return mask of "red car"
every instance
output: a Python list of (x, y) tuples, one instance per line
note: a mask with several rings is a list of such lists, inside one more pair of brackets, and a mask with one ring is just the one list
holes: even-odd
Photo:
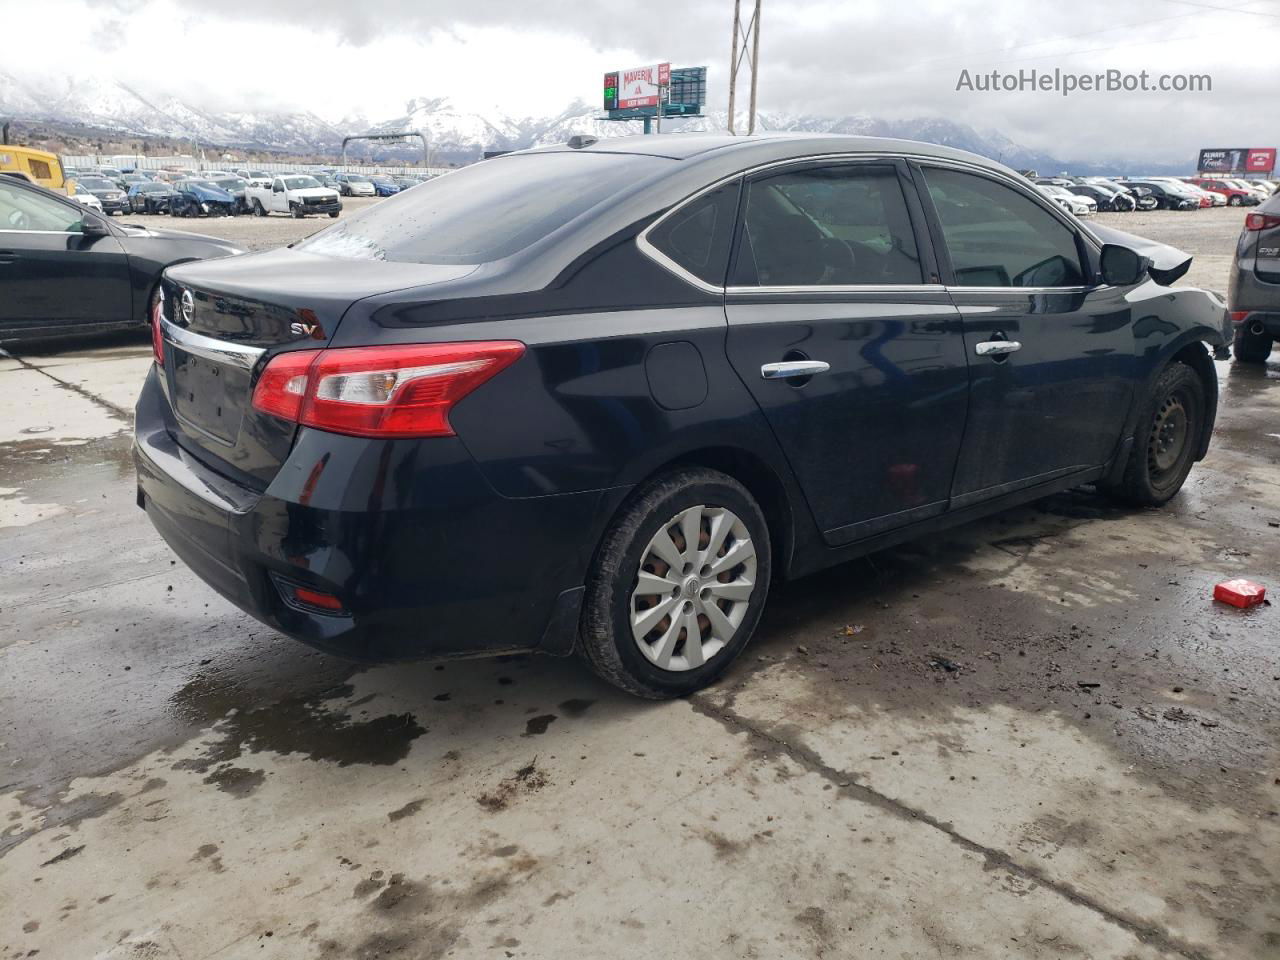
[(1249, 205), (1255, 205), (1259, 203), (1259, 199), (1252, 193), (1219, 179), (1198, 178), (1186, 178), (1188, 182), (1210, 192), (1226, 195), (1228, 205), (1234, 206)]

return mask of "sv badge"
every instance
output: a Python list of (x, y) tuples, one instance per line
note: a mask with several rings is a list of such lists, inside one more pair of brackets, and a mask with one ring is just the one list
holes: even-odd
[(318, 323), (312, 323), (292, 322), (290, 326), (291, 333), (297, 336), (305, 336), (317, 339), (324, 339), (324, 333)]

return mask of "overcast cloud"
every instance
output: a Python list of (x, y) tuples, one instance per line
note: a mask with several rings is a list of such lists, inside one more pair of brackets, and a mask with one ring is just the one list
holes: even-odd
[[(1276, 0), (1030, 0), (823, 3), (800, 0), (764, 0), (760, 88), (760, 109), (776, 112), (887, 117), (944, 116), (1068, 158), (1128, 156), (1180, 160), (1201, 146), (1273, 145), (1280, 137), (1276, 93), (1280, 70), (1280, 5)], [(556, 0), (269, 0), (226, 4), (197, 0), (46, 0), (7, 9), (8, 35), (24, 42), (6, 45), (4, 69), (20, 77), (66, 70), (119, 78), (147, 95), (171, 94), (212, 110), (306, 110), (332, 120), (358, 113), (375, 120), (395, 116), (414, 97), (448, 96), (463, 109), (500, 109), (513, 116), (553, 114), (578, 97), (595, 104), (604, 70), (667, 59), (677, 66), (708, 64), (711, 107), (725, 107), (732, 4), (726, 0), (652, 0), (644, 4), (588, 4)], [(1211, 75), (1211, 93), (996, 93), (956, 92), (957, 79), (962, 70), (1060, 69), (1082, 73), (1116, 70)]]

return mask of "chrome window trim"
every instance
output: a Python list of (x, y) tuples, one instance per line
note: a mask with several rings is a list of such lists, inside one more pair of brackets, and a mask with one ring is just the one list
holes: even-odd
[[(81, 232), (66, 230), (61, 231), (53, 230), (24, 230), (5, 228), (0, 228), (0, 233), (26, 235), (44, 235), (67, 236), (75, 236), (80, 237), (84, 236)], [(85, 208), (91, 210), (92, 208)]]
[(188, 331), (174, 324), (166, 318), (161, 317), (161, 328), (166, 339), (184, 351), (211, 361), (250, 370), (265, 352), (265, 348), (252, 347), (216, 339)]
[(856, 293), (879, 294), (908, 293), (936, 293), (945, 292), (947, 288), (941, 284), (922, 284), (811, 285), (795, 286), (730, 286), (723, 289), (726, 295), (735, 296), (757, 294), (779, 294), (802, 293), (807, 295), (822, 294), (849, 294)]
[(1083, 223), (1065, 219), (1061, 210), (1006, 173), (975, 163), (920, 154), (867, 152), (863, 153), (838, 152), (827, 154), (816, 154), (770, 161), (742, 169), (704, 186), (673, 205), (637, 235), (635, 243), (640, 251), (669, 272), (703, 292), (721, 295), (755, 293), (792, 294), (835, 293), (839, 294), (918, 291), (965, 290), (984, 292), (1077, 292), (1094, 288), (1088, 287), (1035, 288), (1009, 288), (947, 287), (941, 284), (867, 285), (761, 287), (722, 286), (708, 283), (690, 273), (656, 248), (648, 239), (648, 234), (667, 219), (706, 194), (736, 179), (747, 178), (765, 171), (795, 165), (832, 161), (891, 162), (901, 160), (951, 167), (991, 178), (1021, 193), (1052, 214), (1069, 229), (1078, 230), (1100, 250), (1103, 244)]
[(976, 293), (984, 295), (999, 294), (1025, 295), (1030, 294), (1078, 294), (1100, 289), (1102, 286), (1092, 287), (1080, 285), (1057, 287), (973, 286), (950, 285), (945, 288), (950, 293)]

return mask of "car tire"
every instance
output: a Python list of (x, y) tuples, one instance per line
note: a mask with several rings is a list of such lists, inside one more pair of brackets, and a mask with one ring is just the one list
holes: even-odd
[[(579, 654), (600, 677), (627, 692), (649, 699), (668, 699), (689, 694), (714, 682), (748, 643), (758, 623), (768, 594), (771, 572), (770, 530), (758, 503), (740, 483), (725, 474), (705, 468), (684, 468), (662, 475), (641, 488), (613, 521), (599, 548), (588, 579), (580, 625)], [(683, 531), (697, 527), (699, 541), (690, 555)], [(696, 648), (687, 642), (694, 628), (699, 633)], [(677, 575), (675, 564), (661, 559), (662, 554), (682, 564)], [(731, 565), (716, 572), (714, 565), (727, 560)], [(704, 611), (715, 606), (715, 620)]]
[(1271, 352), (1273, 344), (1273, 338), (1267, 333), (1257, 334), (1249, 331), (1241, 324), (1235, 328), (1233, 342), (1233, 353), (1237, 362), (1258, 364), (1266, 362)]
[(1100, 485), (1100, 489), (1122, 502), (1137, 506), (1160, 506), (1167, 502), (1180, 490), (1196, 458), (1206, 414), (1205, 387), (1198, 374), (1189, 366), (1175, 361), (1167, 366), (1157, 377), (1140, 413), (1133, 446), (1121, 481), (1114, 486)]
[(1240, 206), (1242, 203), (1242, 198), (1237, 195), (1233, 195), (1228, 198), (1228, 205), (1233, 206)]
[(268, 214), (266, 210), (259, 199), (254, 198), (252, 211), (255, 216), (264, 217)]
[(338, 211), (333, 211), (328, 213), (329, 218), (336, 218), (340, 215)]
[(296, 204), (291, 204), (290, 207), (291, 215), (296, 219), (303, 219), (305, 215), (304, 211)]

